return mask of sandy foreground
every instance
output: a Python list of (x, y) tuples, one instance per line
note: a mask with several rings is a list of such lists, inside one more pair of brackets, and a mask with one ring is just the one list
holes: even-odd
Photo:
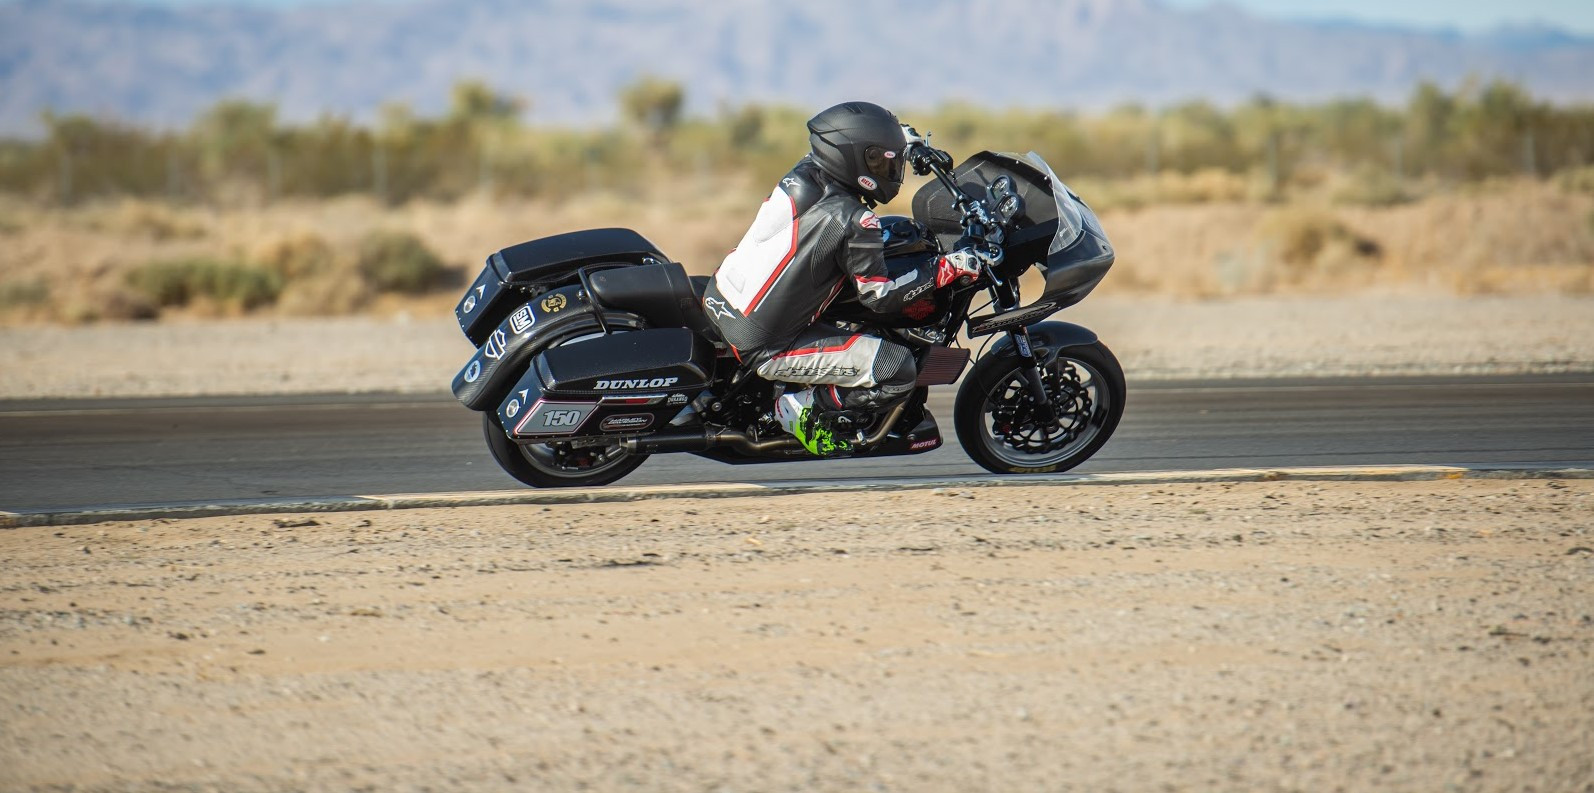
[[(1388, 295), (1384, 296), (1241, 298), (1205, 301), (1094, 297), (1054, 317), (1091, 327), (1118, 356), (1131, 379), (1233, 377), (1496, 374), (1594, 371), (1594, 296), (1473, 297)], [(237, 394), (345, 393), (381, 391), (442, 392), (474, 350), (451, 317), (399, 318), (221, 320), (84, 326), (0, 327), (0, 398), (148, 397)]]
[(1299, 482), (1047, 487), (175, 520), (0, 530), (0, 788), (22, 790), (1315, 790), (1594, 791), (1594, 481)]

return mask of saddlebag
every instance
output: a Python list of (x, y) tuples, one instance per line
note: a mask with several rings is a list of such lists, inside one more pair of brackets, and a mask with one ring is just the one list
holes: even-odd
[(716, 358), (711, 344), (684, 328), (658, 328), (611, 334), (545, 350), (532, 358), (528, 370), (498, 407), (500, 422), (513, 439), (525, 441), (559, 440), (580, 436), (635, 435), (665, 426), (709, 381)]
[(559, 286), (574, 283), (581, 267), (599, 263), (642, 264), (667, 261), (666, 257), (650, 242), (635, 231), (621, 227), (578, 231), (535, 240), (500, 250), (488, 258), (482, 270), (455, 308), (456, 318), (462, 332), (479, 347), (508, 315), (529, 299)]

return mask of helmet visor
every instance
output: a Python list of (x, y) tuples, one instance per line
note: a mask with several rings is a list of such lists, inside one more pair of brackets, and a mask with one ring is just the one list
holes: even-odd
[(864, 152), (865, 164), (870, 174), (882, 183), (892, 183), (899, 184), (903, 181), (904, 169), (903, 164), (904, 158), (901, 152), (891, 150), (878, 146), (868, 146)]

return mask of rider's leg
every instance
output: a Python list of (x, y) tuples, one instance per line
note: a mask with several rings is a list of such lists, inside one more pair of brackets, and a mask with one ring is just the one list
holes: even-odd
[(872, 377), (875, 385), (862, 387), (847, 387), (836, 385), (818, 386), (819, 401), (827, 407), (837, 409), (870, 412), (895, 403), (909, 394), (914, 388), (917, 377), (916, 367), (910, 351), (906, 347), (882, 340), (872, 365)]
[(816, 387), (784, 395), (777, 406), (776, 418), (812, 452), (818, 455), (848, 448), (846, 442), (834, 436), (829, 418), (841, 410), (871, 411), (893, 403), (911, 393), (917, 375), (909, 349), (873, 336), (844, 332), (830, 325), (811, 326), (784, 350), (770, 355), (756, 370), (760, 376), (775, 381), (811, 384)]

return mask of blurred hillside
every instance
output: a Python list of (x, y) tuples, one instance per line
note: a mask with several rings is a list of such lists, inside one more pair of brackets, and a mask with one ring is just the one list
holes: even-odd
[[(520, 114), (528, 100), (474, 80), (453, 85), (447, 110), (431, 116), (391, 102), (372, 125), (332, 116), (305, 123), (284, 122), (276, 105), (229, 99), (207, 108), (184, 129), (162, 130), (78, 114), (45, 113), (43, 139), (0, 141), (0, 190), (40, 203), (68, 206), (88, 199), (129, 196), (250, 206), (286, 198), (363, 194), (390, 205), (418, 198), (450, 200), (474, 193), (502, 196), (555, 197), (594, 191), (628, 192), (664, 181), (712, 178), (772, 182), (807, 150), (806, 109), (773, 105), (722, 106), (714, 114), (689, 116), (690, 94), (681, 83), (644, 76), (608, 99), (623, 120), (614, 124), (567, 128), (524, 124)], [(1093, 113), (1046, 110), (991, 111), (974, 105), (950, 104), (928, 109), (897, 108), (902, 117), (959, 157), (984, 149), (1040, 152), (1070, 181), (1114, 181), (1097, 199), (1098, 204), (1227, 199), (1277, 200), (1335, 179), (1335, 200), (1358, 204), (1396, 204), (1412, 198), (1420, 183), (1443, 185), (1503, 176), (1543, 177), (1594, 164), (1594, 105), (1554, 105), (1513, 84), (1494, 81), (1449, 92), (1425, 82), (1394, 106), (1359, 98), (1301, 105), (1261, 96), (1227, 109), (1199, 100), (1152, 111), (1133, 104)]]
[[(519, 241), (585, 227), (634, 226), (695, 272), (709, 272), (736, 241), (772, 182), (806, 151), (805, 108), (726, 105), (711, 115), (688, 115), (689, 91), (671, 80), (647, 77), (628, 84), (612, 99), (619, 123), (564, 128), (522, 123), (524, 100), (475, 81), (455, 84), (447, 110), (430, 115), (392, 104), (373, 125), (329, 117), (306, 123), (284, 122), (273, 105), (234, 100), (213, 105), (183, 129), (159, 130), (80, 115), (46, 115), (43, 139), (0, 142), (0, 322), (81, 321), (256, 313), (315, 315), (401, 311), (443, 314), (487, 253)], [(903, 116), (960, 159), (980, 149), (1039, 151), (1101, 214), (1121, 256), (1102, 291), (1191, 297), (1377, 291), (1594, 293), (1594, 106), (1549, 103), (1512, 84), (1496, 82), (1449, 91), (1425, 83), (1395, 106), (1364, 99), (1292, 104), (1260, 96), (1228, 109), (1197, 101), (1154, 110), (1132, 105), (1091, 113), (1038, 110), (985, 111), (967, 104), (904, 112)], [(907, 212), (914, 183), (887, 212)]]
[(443, 111), (453, 81), (468, 76), (533, 99), (529, 117), (543, 122), (587, 124), (614, 120), (611, 96), (644, 73), (658, 73), (693, 87), (687, 110), (696, 115), (752, 102), (822, 107), (844, 99), (870, 99), (892, 107), (927, 107), (958, 100), (989, 107), (1102, 109), (1131, 100), (1155, 108), (1199, 97), (1225, 106), (1261, 93), (1300, 103), (1354, 95), (1395, 103), (1424, 79), (1452, 91), (1471, 75), (1510, 80), (1556, 102), (1594, 98), (1594, 41), (1552, 29), (1514, 28), (1478, 35), (1395, 27), (1277, 20), (1255, 16), (1226, 4), (1180, 9), (1149, 0), (1016, 0), (965, 2), (807, 0), (803, 3), (658, 0), (642, 3), (539, 0), (347, 0), (282, 7), (194, 2), (167, 5), (103, 0), (13, 0), (0, 5), (0, 134), (38, 134), (40, 111), (84, 112), (140, 124), (181, 126), (224, 97), (274, 103), (285, 121), (306, 122), (326, 113), (370, 123), (384, 102), (401, 101), (425, 116)]

